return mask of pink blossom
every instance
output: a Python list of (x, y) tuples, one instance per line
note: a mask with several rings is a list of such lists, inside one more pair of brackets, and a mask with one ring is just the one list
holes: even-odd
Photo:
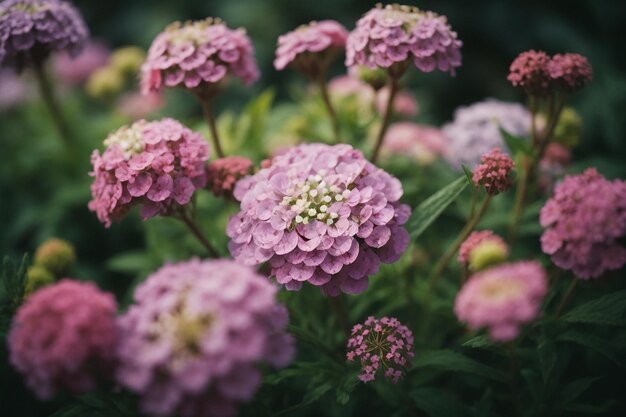
[(541, 51), (530, 50), (520, 54), (512, 63), (510, 67), (510, 72), (507, 78), (513, 86), (523, 88), (529, 95), (536, 96), (545, 96), (552, 92), (552, 86), (548, 69), (550, 58), (545, 52)]
[(435, 127), (426, 125), (421, 125), (410, 122), (399, 122), (389, 126), (384, 141), (384, 145), (382, 149), (383, 154), (391, 154), (407, 156), (414, 159), (423, 165), (431, 164), (438, 157), (446, 153), (446, 143), (441, 130)]
[(68, 52), (60, 53), (54, 56), (53, 63), (54, 69), (61, 81), (68, 85), (73, 86), (79, 85), (84, 83), (94, 71), (106, 65), (109, 58), (110, 51), (104, 43), (97, 41), (89, 41), (81, 53), (77, 56), (73, 58)]
[(501, 246), (504, 252), (508, 254), (508, 247), (504, 240), (499, 236), (495, 234), (490, 230), (485, 230), (483, 231), (475, 231), (470, 234), (461, 245), (459, 249), (458, 262), (464, 265), (467, 265), (470, 259), (471, 254), (474, 249), (482, 243), (488, 241)]
[(548, 286), (545, 272), (539, 263), (535, 261), (523, 261), (493, 267), (484, 271), (474, 274), (461, 289), (456, 298), (454, 310), (459, 320), (467, 323), (471, 329), (487, 328), (490, 336), (493, 340), (505, 342), (515, 339), (519, 333), (520, 326), (533, 320), (539, 316), (542, 301), (546, 294)]
[(618, 241), (626, 235), (626, 181), (620, 180), (609, 181), (597, 172), (596, 168), (589, 168), (581, 174), (566, 177), (554, 190), (554, 194), (540, 211), (540, 222), (545, 230), (541, 237), (542, 250), (552, 257), (552, 261), (560, 268), (573, 271), (576, 276), (583, 279), (597, 278), (607, 271), (621, 268), (626, 262), (626, 248)]
[(513, 160), (507, 155), (501, 153), (500, 149), (496, 147), (490, 152), (486, 154), (481, 158), (481, 162), (474, 170), (472, 180), (476, 186), (483, 186), (488, 194), (495, 195), (507, 191), (512, 185), (512, 180), (510, 176), (515, 166)]
[(239, 156), (230, 156), (224, 158), (218, 159), (211, 162), (207, 167), (207, 185), (215, 195), (229, 198), (233, 198), (233, 191), (238, 180), (250, 174), (254, 167), (252, 161), (246, 158)]
[(572, 53), (555, 54), (547, 65), (547, 70), (553, 82), (558, 88), (567, 92), (573, 92), (582, 88), (592, 80), (592, 69), (587, 59), (583, 55)]
[(57, 283), (38, 290), (28, 297), (26, 301), (16, 313), (8, 339), (11, 362), (26, 379), (28, 384), (41, 399), (51, 399), (59, 390), (64, 389), (76, 394), (85, 393), (96, 388), (98, 379), (111, 377), (117, 336), (115, 323), (116, 303), (112, 294), (102, 292), (92, 283), (83, 283), (65, 278)]
[(288, 322), (287, 309), (276, 302), (277, 288), (252, 269), (229, 260), (202, 261), (195, 259), (190, 261), (167, 265), (152, 274), (135, 290), (133, 302), (127, 312), (119, 318), (120, 341), (118, 352), (119, 362), (117, 377), (120, 384), (138, 395), (140, 408), (145, 414), (159, 416), (177, 414), (183, 417), (200, 416), (226, 417), (235, 415), (238, 403), (251, 400), (261, 383), (261, 376), (258, 366), (266, 362), (275, 367), (285, 367), (292, 359), (295, 351), (293, 338), (284, 330)]
[[(400, 90), (395, 96), (393, 106), (393, 112), (400, 116), (407, 117), (413, 117), (417, 115), (419, 109), (418, 104), (415, 98), (410, 92)], [(376, 109), (379, 114), (384, 114), (389, 97), (389, 87), (383, 87), (378, 92), (376, 98)]]
[(162, 94), (153, 92), (146, 95), (141, 94), (137, 92), (132, 92), (122, 96), (117, 104), (116, 109), (119, 113), (131, 119), (140, 119), (145, 118), (163, 108), (165, 104)]

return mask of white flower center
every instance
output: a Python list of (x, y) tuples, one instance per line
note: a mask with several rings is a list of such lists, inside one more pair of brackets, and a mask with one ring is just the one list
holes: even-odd
[(104, 145), (108, 148), (114, 145), (118, 145), (128, 160), (134, 155), (143, 152), (144, 148), (142, 141), (142, 130), (145, 124), (141, 123), (136, 123), (131, 126), (124, 126), (111, 134), (104, 140)]

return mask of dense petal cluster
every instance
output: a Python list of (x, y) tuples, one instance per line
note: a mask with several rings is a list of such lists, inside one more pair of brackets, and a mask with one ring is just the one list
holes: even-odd
[(28, 384), (41, 399), (50, 399), (61, 389), (66, 389), (73, 393), (84, 393), (95, 388), (99, 378), (111, 377), (111, 368), (114, 363), (114, 353), (117, 341), (117, 333), (115, 321), (116, 305), (114, 297), (110, 294), (101, 292), (93, 283), (85, 283), (64, 279), (53, 285), (40, 289), (29, 296), (16, 314), (8, 340), (11, 362), (26, 378)]
[(236, 182), (242, 178), (250, 174), (254, 168), (253, 163), (250, 159), (239, 156), (228, 156), (228, 157), (217, 159), (211, 162), (207, 167), (207, 185), (215, 195), (231, 198), (233, 196), (233, 192)]
[(509, 250), (508, 246), (502, 238), (494, 233), (490, 230), (485, 230), (481, 231), (475, 231), (470, 234), (461, 245), (459, 249), (458, 261), (463, 265), (469, 265), (475, 251), (481, 246), (488, 244), (496, 248), (499, 248), (505, 258), (508, 254)]
[(531, 321), (539, 315), (542, 301), (547, 292), (547, 281), (546, 274), (541, 265), (535, 261), (522, 261), (514, 263), (505, 264), (484, 270), (473, 275), (461, 289), (456, 298), (454, 310), (459, 320), (467, 323), (471, 329), (488, 328), (489, 336), (494, 340), (505, 342), (515, 339), (519, 333), (521, 325)]
[(422, 11), (414, 7), (395, 5), (380, 5), (365, 14), (357, 23), (356, 28), (349, 34), (346, 46), (346, 66), (363, 65), (372, 68), (393, 68), (396, 63), (400, 74), (412, 62), (421, 71), (430, 72), (436, 69), (454, 75), (456, 67), (461, 65), (461, 42), (444, 17), (428, 11)]
[(289, 66), (312, 78), (320, 77), (338, 52), (344, 49), (348, 32), (340, 23), (332, 20), (316, 21), (299, 27), (295, 30), (282, 35), (278, 39), (278, 44), (274, 66), (277, 70), (282, 70)]
[(0, 5), (0, 66), (12, 66), (20, 70), (26, 65), (39, 64), (53, 51), (66, 51), (75, 57), (82, 49), (88, 36), (88, 31), (79, 12), (68, 2), (57, 0), (5, 0)]
[(383, 155), (388, 154), (403, 155), (416, 160), (422, 165), (426, 165), (432, 162), (438, 157), (444, 155), (446, 151), (446, 142), (440, 129), (433, 126), (421, 125), (410, 122), (399, 122), (389, 126), (385, 136), (384, 143), (382, 150)]
[(414, 340), (412, 332), (395, 318), (384, 317), (379, 320), (371, 316), (363, 323), (353, 326), (347, 345), (347, 357), (349, 361), (359, 360), (362, 367), (362, 372), (359, 378), (363, 383), (375, 380), (377, 372), (381, 370), (385, 378), (389, 379), (394, 384), (398, 382), (402, 376), (404, 370), (410, 367), (413, 356)]
[(55, 56), (53, 60), (53, 65), (55, 72), (59, 77), (63, 83), (72, 86), (80, 85), (86, 82), (93, 72), (107, 64), (110, 52), (106, 45), (101, 42), (93, 41), (89, 41), (78, 56), (73, 57), (68, 53), (61, 53)]
[(155, 38), (148, 52), (148, 56), (141, 69), (141, 87), (144, 94), (154, 91), (159, 91), (164, 87), (181, 87), (192, 90), (200, 94), (210, 94), (218, 83), (223, 83), (230, 76), (241, 78), (245, 84), (250, 84), (258, 79), (259, 75), (252, 44), (244, 29), (233, 30), (217, 19), (208, 18), (204, 20), (183, 23), (174, 22)]
[(536, 96), (544, 96), (551, 92), (552, 83), (547, 68), (550, 58), (545, 52), (541, 51), (530, 50), (521, 53), (512, 63), (510, 67), (510, 72), (507, 78), (513, 86), (523, 88), (529, 95)]
[(618, 241), (626, 235), (626, 181), (620, 180), (609, 181), (591, 167), (580, 175), (568, 176), (556, 186), (553, 197), (547, 201), (540, 213), (540, 223), (546, 229), (541, 237), (542, 250), (551, 256), (554, 263), (560, 268), (573, 271), (576, 276), (583, 279), (597, 278), (607, 271), (621, 268), (626, 262), (626, 248)]
[(252, 399), (261, 381), (261, 375), (256, 365), (266, 362), (275, 367), (283, 367), (291, 361), (295, 350), (293, 338), (283, 330), (288, 322), (287, 309), (276, 302), (277, 288), (250, 268), (228, 260), (202, 261), (195, 259), (177, 264), (166, 265), (148, 277), (135, 291), (133, 304), (119, 320), (120, 340), (118, 352), (119, 362), (117, 377), (121, 384), (139, 395), (141, 410), (149, 415), (164, 416), (168, 415), (224, 417), (236, 414), (236, 403)]
[(461, 169), (461, 164), (472, 168), (479, 163), (481, 156), (495, 147), (503, 147), (504, 143), (500, 131), (500, 127), (514, 136), (526, 137), (530, 134), (531, 124), (531, 114), (524, 106), (514, 103), (509, 103), (491, 99), (458, 108), (455, 112), (453, 122), (444, 125), (442, 129), (449, 143), (446, 158), (454, 169)]
[(508, 155), (504, 154), (497, 147), (485, 154), (481, 158), (481, 162), (477, 165), (473, 171), (473, 175), (472, 179), (475, 186), (483, 186), (488, 194), (495, 195), (507, 191), (512, 185), (511, 173), (515, 167), (514, 161)]
[(319, 286), (324, 294), (337, 295), (342, 291), (346, 293), (360, 293), (368, 287), (368, 276), (377, 273), (381, 262), (390, 263), (397, 261), (408, 245), (408, 234), (403, 226), (410, 214), (410, 208), (398, 202), (403, 193), (401, 182), (367, 161), (360, 152), (347, 145), (303, 144), (274, 157), (268, 167), (238, 182), (234, 194), (241, 203), (241, 211), (230, 219), (227, 229), (231, 254), (239, 261), (251, 265), (269, 261), (272, 275), (289, 290), (299, 290), (304, 282)]
[(194, 132), (172, 119), (167, 118), (159, 121), (149, 122), (142, 120), (121, 128), (108, 136), (104, 143), (106, 150), (101, 154), (97, 149), (92, 155), (91, 160), (94, 170), (89, 174), (95, 178), (91, 187), (92, 199), (89, 203), (89, 209), (97, 214), (100, 221), (108, 227), (112, 221), (120, 220), (134, 204), (141, 204), (141, 215), (145, 219), (161, 214), (169, 214), (178, 207), (189, 202), (195, 190), (203, 187), (206, 183), (205, 164), (209, 157), (208, 144), (199, 133)]
[(564, 54), (555, 54), (547, 65), (547, 70), (551, 78), (556, 84), (557, 88), (569, 92), (577, 91), (582, 88), (592, 80), (592, 69), (587, 59), (582, 55), (574, 53), (568, 53)]

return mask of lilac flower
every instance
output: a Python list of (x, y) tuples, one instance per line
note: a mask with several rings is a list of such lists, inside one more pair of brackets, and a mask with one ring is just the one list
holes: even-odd
[(553, 197), (547, 201), (540, 213), (540, 223), (546, 229), (541, 237), (542, 250), (552, 257), (552, 261), (560, 268), (573, 271), (576, 276), (582, 279), (598, 278), (607, 271), (621, 268), (626, 262), (626, 248), (618, 241), (626, 235), (626, 181), (620, 180), (608, 181), (594, 168), (590, 168), (581, 174), (567, 177), (556, 186)]
[(360, 152), (347, 145), (304, 144), (290, 149), (272, 159), (267, 167), (237, 183), (234, 195), (241, 203), (241, 211), (230, 219), (227, 229), (230, 250), (235, 259), (250, 266), (266, 261), (270, 262), (272, 275), (289, 290), (299, 290), (304, 282), (319, 286), (324, 295), (338, 295), (340, 291), (353, 294), (363, 292), (368, 287), (368, 276), (377, 273), (381, 262), (388, 263), (395, 262), (408, 246), (408, 234), (403, 226), (410, 214), (410, 208), (398, 202), (403, 192), (401, 184), (397, 179), (367, 161)]
[(144, 219), (160, 214), (170, 214), (174, 210), (190, 201), (195, 189), (204, 187), (206, 183), (205, 164), (209, 157), (208, 145), (201, 135), (188, 129), (173, 119), (164, 119), (159, 121), (149, 122), (142, 120), (121, 128), (108, 136), (104, 143), (107, 149), (101, 154), (97, 149), (92, 155), (93, 171), (89, 174), (95, 178), (91, 187), (92, 199), (89, 203), (89, 209), (95, 212), (102, 223), (108, 228), (113, 220), (119, 220), (136, 204), (142, 205), (141, 214)]
[(28, 65), (40, 65), (52, 51), (66, 51), (74, 57), (81, 51), (88, 37), (88, 31), (79, 13), (70, 3), (59, 0), (5, 0), (0, 5), (0, 66), (10, 66), (20, 70)]
[(266, 362), (275, 367), (283, 367), (290, 362), (294, 354), (294, 340), (284, 330), (288, 322), (287, 309), (276, 303), (277, 288), (251, 269), (229, 260), (216, 260), (208, 261), (192, 260), (163, 267), (148, 277), (135, 291), (133, 304), (119, 320), (120, 340), (118, 352), (119, 362), (117, 378), (121, 385), (138, 394), (141, 411), (158, 417), (177, 413), (183, 417), (208, 416), (235, 416), (237, 403), (251, 400), (262, 381), (257, 365)]
[(414, 339), (411, 331), (395, 318), (384, 317), (379, 320), (371, 316), (362, 324), (358, 324), (353, 327), (347, 345), (347, 357), (349, 361), (359, 360), (362, 367), (362, 372), (358, 379), (364, 382), (374, 381), (379, 370), (382, 372), (384, 377), (388, 379), (394, 384), (398, 382), (402, 376), (404, 370), (409, 368), (414, 355), (413, 348)]

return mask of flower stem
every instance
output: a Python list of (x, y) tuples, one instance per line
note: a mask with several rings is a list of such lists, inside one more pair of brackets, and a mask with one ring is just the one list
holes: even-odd
[(212, 101), (210, 98), (206, 98), (200, 97), (200, 102), (205, 119), (207, 122), (210, 131), (214, 149), (220, 159), (225, 156), (221, 146), (220, 141), (219, 135), (217, 129), (215, 120), (212, 109)]
[(463, 242), (474, 229), (486, 211), (492, 196), (487, 193), (477, 213), (469, 219), (466, 225), (458, 236), (457, 238), (440, 259), (433, 270), (429, 282), (428, 293), (430, 293), (440, 278), (443, 272)]
[(184, 210), (181, 210), (180, 216), (175, 216), (184, 223), (192, 233), (205, 248), (209, 254), (210, 257), (215, 258), (219, 258), (219, 254), (202, 232), (197, 225), (188, 215)]
[(334, 137), (335, 143), (340, 143), (340, 127), (338, 118), (331, 101), (328, 92), (327, 83), (324, 77), (320, 77), (317, 82), (322, 98), (331, 121)]
[(53, 122), (58, 132), (58, 135), (64, 147), (68, 149), (72, 149), (73, 138), (67, 122), (62, 112), (61, 107), (55, 95), (53, 87), (45, 71), (43, 62), (36, 62), (33, 66), (41, 96), (49, 112)]
[(377, 136), (376, 143), (372, 154), (371, 161), (373, 164), (377, 161), (384, 139), (387, 130), (390, 123), (393, 106), (396, 94), (398, 90), (398, 77), (391, 75), (389, 82), (390, 86), (389, 96), (386, 105), (385, 112), (383, 117), (383, 121)]
[(572, 297), (576, 287), (579, 281), (579, 279), (574, 278), (573, 280), (567, 289), (562, 299), (557, 308), (555, 315), (557, 319), (560, 317), (564, 309), (570, 301)]
[(517, 354), (513, 343), (509, 343), (507, 351), (508, 350), (510, 362), (510, 391), (511, 401), (513, 405), (514, 409), (514, 414), (519, 417), (521, 417), (522, 413), (519, 395), (519, 384), (518, 380), (519, 370), (519, 366), (517, 358)]

